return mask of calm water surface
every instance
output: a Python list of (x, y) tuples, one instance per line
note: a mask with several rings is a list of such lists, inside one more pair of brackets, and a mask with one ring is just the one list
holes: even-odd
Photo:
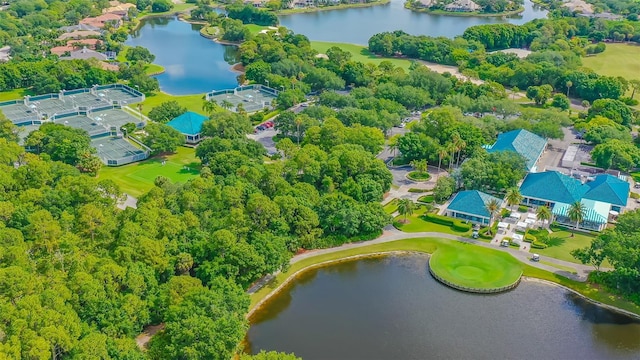
[(280, 23), (296, 33), (304, 34), (312, 40), (360, 44), (367, 45), (370, 37), (378, 33), (386, 31), (403, 30), (409, 34), (453, 37), (462, 34), (466, 28), (476, 25), (508, 22), (516, 24), (521, 24), (539, 18), (546, 18), (547, 11), (533, 5), (529, 0), (524, 1), (525, 10), (522, 14), (510, 18), (496, 17), (462, 17), (430, 14), (413, 12), (404, 8), (404, 0), (392, 0), (389, 4), (364, 8), (354, 8), (280, 16)]
[(524, 281), (513, 291), (498, 295), (475, 295), (458, 292), (436, 282), (427, 272), (425, 256), (411, 255), (353, 261), (307, 272), (254, 316), (247, 338), (249, 351), (256, 353), (262, 349), (292, 352), (306, 360), (315, 359), (578, 359), (640, 359), (640, 322), (595, 306), (558, 287)]
[(156, 57), (155, 63), (163, 66), (166, 71), (157, 77), (159, 81), (161, 89), (167, 93), (180, 95), (202, 93), (214, 90), (233, 88), (237, 86), (236, 73), (231, 70), (230, 65), (235, 63), (236, 47), (226, 46), (214, 42), (199, 35), (200, 25), (191, 24), (172, 18), (150, 18), (142, 20), (141, 25), (137, 31), (126, 41), (126, 45), (134, 46), (138, 45), (148, 48)]

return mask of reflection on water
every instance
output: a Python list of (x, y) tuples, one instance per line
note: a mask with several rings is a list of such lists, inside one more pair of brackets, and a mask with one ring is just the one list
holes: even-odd
[(200, 25), (187, 23), (171, 17), (159, 17), (142, 20), (139, 28), (132, 33), (126, 44), (132, 46), (140, 45), (149, 49), (156, 57), (155, 63), (162, 65), (165, 69), (165, 73), (157, 76), (162, 90), (169, 93), (178, 95), (203, 93), (214, 90), (233, 88), (237, 85), (237, 74), (231, 70), (230, 65), (236, 62), (237, 54), (237, 48), (233, 46), (227, 46), (216, 43), (199, 35)]
[(305, 359), (511, 359), (533, 358), (556, 359), (640, 359), (640, 322), (597, 306), (560, 288), (527, 281), (511, 292), (490, 296), (461, 293), (432, 280), (426, 268), (427, 258), (421, 254), (350, 261), (307, 272), (278, 295), (251, 319), (252, 325), (247, 336), (248, 351), (255, 353), (262, 349), (293, 352)]
[(409, 34), (453, 37), (462, 34), (466, 28), (476, 25), (508, 22), (516, 24), (522, 24), (534, 19), (546, 17), (547, 11), (540, 8), (527, 0), (524, 5), (525, 10), (522, 14), (510, 17), (464, 17), (441, 15), (413, 12), (404, 8), (404, 0), (393, 0), (388, 4), (363, 8), (356, 8), (336, 10), (280, 16), (281, 25), (291, 29), (295, 32), (303, 34), (313, 40), (360, 44), (366, 45), (370, 37), (377, 33), (386, 31), (403, 30)]

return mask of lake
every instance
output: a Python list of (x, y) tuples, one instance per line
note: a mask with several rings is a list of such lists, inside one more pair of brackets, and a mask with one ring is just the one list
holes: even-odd
[(431, 14), (414, 12), (404, 8), (404, 0), (391, 0), (390, 4), (361, 8), (353, 8), (279, 16), (280, 24), (298, 33), (304, 34), (312, 40), (348, 43), (367, 45), (369, 38), (375, 34), (387, 31), (402, 30), (413, 35), (424, 35), (454, 37), (463, 33), (466, 28), (476, 25), (508, 22), (515, 24), (522, 24), (537, 18), (546, 18), (547, 11), (526, 0), (524, 5), (525, 11), (521, 14), (509, 18), (497, 17), (463, 17)]
[(176, 95), (203, 93), (215, 90), (233, 88), (237, 86), (237, 73), (231, 70), (231, 64), (236, 63), (235, 58), (237, 51), (235, 47), (222, 45), (205, 38), (199, 35), (200, 25), (186, 23), (173, 17), (156, 17), (142, 20), (140, 26), (129, 38), (124, 44), (131, 46), (142, 46), (147, 48), (156, 56), (155, 63), (165, 67), (165, 73), (158, 75), (161, 90)]
[(319, 359), (504, 359), (640, 359), (640, 321), (597, 306), (562, 288), (525, 280), (513, 291), (496, 295), (478, 295), (459, 292), (437, 282), (428, 274), (426, 255), (394, 255), (387, 257), (350, 261), (306, 272), (275, 297), (253, 316), (246, 340), (249, 353), (258, 353), (261, 349), (292, 352), (306, 360)]

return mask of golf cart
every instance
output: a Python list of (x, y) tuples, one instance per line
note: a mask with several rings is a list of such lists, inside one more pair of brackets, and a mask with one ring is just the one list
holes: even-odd
[(537, 262), (540, 261), (540, 257), (539, 254), (536, 254), (534, 253), (531, 258), (531, 261)]

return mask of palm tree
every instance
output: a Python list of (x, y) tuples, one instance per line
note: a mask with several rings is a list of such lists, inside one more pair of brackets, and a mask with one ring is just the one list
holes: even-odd
[(232, 103), (226, 99), (221, 102), (221, 106), (225, 109), (229, 110), (230, 109), (233, 107), (233, 103)]
[(409, 199), (400, 199), (398, 202), (398, 210), (399, 214), (404, 216), (404, 221), (406, 224), (407, 220), (407, 216), (412, 215), (415, 208), (415, 205), (413, 201)]
[(541, 206), (537, 208), (536, 213), (536, 219), (542, 222), (546, 222), (549, 224), (551, 223), (552, 213), (548, 206)]
[(489, 234), (492, 234), (491, 226), (493, 222), (493, 219), (495, 215), (500, 207), (500, 203), (495, 199), (491, 199), (485, 206), (490, 215), (489, 228)]
[(427, 161), (423, 159), (421, 160), (415, 160), (411, 161), (410, 165), (415, 169), (415, 171), (422, 173), (426, 173), (427, 171)]
[(241, 103), (239, 103), (236, 107), (236, 112), (241, 115), (245, 115), (247, 113), (245, 109), (244, 110), (244, 105)]
[(202, 108), (203, 111), (210, 115), (217, 109), (218, 105), (217, 101), (215, 100), (208, 100), (210, 101), (205, 100), (203, 103)]
[(569, 97), (569, 93), (570, 89), (573, 85), (572, 81), (568, 80), (570, 81), (567, 81), (565, 85), (566, 85), (567, 89), (567, 97)]
[(300, 139), (301, 135), (300, 128), (303, 122), (303, 121), (302, 117), (299, 116), (295, 118), (294, 121), (296, 125), (297, 143), (299, 146), (300, 144)]
[(437, 180), (441, 171), (441, 163), (443, 158), (447, 155), (448, 155), (448, 150), (444, 147), (440, 146), (437, 151), (438, 153), (439, 160), (438, 167), (438, 175), (436, 178), (436, 182)]
[(583, 221), (586, 214), (586, 206), (579, 201), (577, 201), (570, 205), (568, 212), (568, 218), (572, 221), (576, 223), (574, 231), (570, 237), (574, 237), (575, 232), (578, 228), (579, 224)]
[(520, 203), (523, 199), (523, 198), (517, 187), (513, 187), (508, 189), (506, 195), (507, 205), (511, 206), (520, 204)]

